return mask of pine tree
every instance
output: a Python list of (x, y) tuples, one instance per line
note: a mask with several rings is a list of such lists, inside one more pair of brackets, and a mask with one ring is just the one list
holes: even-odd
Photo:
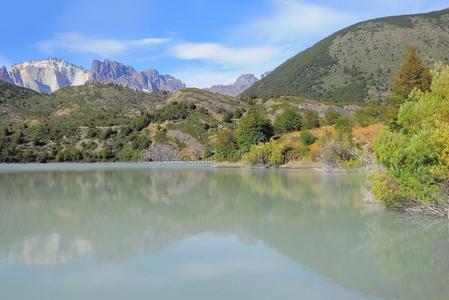
[(410, 94), (415, 87), (423, 91), (428, 91), (431, 83), (431, 78), (430, 69), (422, 63), (423, 61), (418, 52), (416, 47), (409, 47), (406, 51), (405, 60), (401, 65), (398, 74), (393, 83), (393, 86), (391, 98), (391, 104), (396, 108), (397, 108), (408, 99)]

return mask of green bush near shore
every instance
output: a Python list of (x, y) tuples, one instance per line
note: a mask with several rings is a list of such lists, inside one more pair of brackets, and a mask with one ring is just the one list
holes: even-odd
[(393, 128), (388, 128), (381, 132), (374, 145), (374, 151), (378, 161), (387, 169), (378, 176), (374, 176), (373, 192), (375, 196), (392, 206), (397, 205), (408, 199), (425, 203), (438, 204), (448, 200), (449, 172), (449, 66), (438, 65), (432, 72), (432, 83), (429, 91), (425, 93), (416, 88), (411, 94), (407, 102), (401, 105), (397, 119), (397, 125)]

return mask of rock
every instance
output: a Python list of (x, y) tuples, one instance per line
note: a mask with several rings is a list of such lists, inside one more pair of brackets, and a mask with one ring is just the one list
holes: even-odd
[(68, 86), (76, 86), (85, 84), (89, 80), (90, 72), (81, 67), (77, 66), (60, 59), (52, 59), (33, 61), (29, 61), (19, 64), (12, 65), (9, 74), (14, 84), (35, 90), (36, 92), (49, 93)]
[(6, 67), (2, 66), (1, 68), (0, 66), (0, 80), (10, 83), (14, 83), (10, 76)]
[(92, 63), (91, 78), (91, 82), (106, 83), (113, 83), (122, 85), (132, 89), (150, 92), (161, 91), (165, 91), (174, 92), (185, 87), (185, 85), (179, 80), (169, 75), (160, 75), (157, 70), (151, 69), (139, 72), (132, 67), (120, 63), (115, 61), (107, 60), (102, 61), (94, 60)]
[(255, 75), (251, 74), (244, 74), (239, 77), (233, 84), (227, 85), (215, 85), (211, 87), (206, 89), (206, 90), (226, 95), (233, 96), (235, 97), (239, 95), (258, 81), (258, 79)]
[(135, 90), (151, 92), (160, 91), (174, 92), (186, 86), (179, 80), (170, 75), (160, 75), (157, 70), (152, 69), (140, 72), (135, 70), (132, 66), (128, 66), (111, 60), (99, 61), (95, 59), (92, 63), (92, 70), (90, 71), (78, 66), (69, 63), (63, 60), (50, 58), (45, 60), (29, 61), (19, 64), (13, 65), (9, 71), (4, 67), (0, 68), (0, 80), (6, 81), (21, 86), (29, 88), (38, 92), (49, 93), (65, 87), (82, 85), (88, 82), (99, 83), (113, 83), (125, 86)]

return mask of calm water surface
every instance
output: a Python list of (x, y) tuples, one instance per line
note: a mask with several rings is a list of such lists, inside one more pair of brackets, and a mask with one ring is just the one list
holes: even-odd
[(365, 183), (362, 175), (323, 174), (310, 171), (220, 169), (166, 165), (112, 165), (90, 165), (0, 166), (0, 299), (280, 299), (449, 299), (449, 232), (447, 220), (419, 218), (377, 210), (362, 205), (360, 189)]

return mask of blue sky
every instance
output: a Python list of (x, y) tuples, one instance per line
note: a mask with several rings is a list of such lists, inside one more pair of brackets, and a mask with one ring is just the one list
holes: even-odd
[(448, 1), (402, 0), (361, 0), (357, 1), (291, 0), (146, 0), (81, 0), (65, 1), (47, 0), (33, 1), (13, 0), (2, 3), (2, 24), (0, 32), (0, 65), (9, 65), (27, 60), (54, 57), (62, 58), (89, 69), (92, 59), (113, 59), (133, 66), (137, 69), (156, 68), (162, 73), (169, 73), (181, 79), (190, 86), (204, 87), (218, 83), (231, 83), (241, 73), (253, 73), (257, 75), (274, 68), (288, 58), (312, 45), (330, 33), (359, 21), (382, 16), (432, 11), (449, 7)]

